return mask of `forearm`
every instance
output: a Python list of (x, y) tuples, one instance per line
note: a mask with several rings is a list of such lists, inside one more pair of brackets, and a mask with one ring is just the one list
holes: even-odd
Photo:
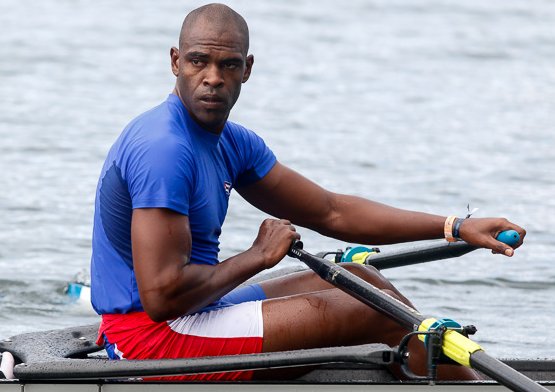
[(240, 193), (251, 203), (267, 213), (280, 218), (287, 218), (295, 224), (315, 230), (323, 234), (349, 242), (372, 244), (381, 244), (438, 238), (443, 236), (444, 217), (398, 209), (358, 197), (338, 194), (326, 190), (290, 169), (278, 163), (266, 177), (253, 185), (240, 189)]
[(429, 214), (399, 209), (358, 197), (330, 193), (328, 197), (329, 208), (326, 214), (311, 228), (325, 235), (349, 242), (368, 244), (386, 244), (429, 239), (442, 238), (445, 217)]
[(156, 277), (158, 283), (152, 282), (150, 290), (141, 292), (141, 300), (145, 309), (151, 318), (156, 321), (164, 321), (197, 311), (217, 300), (239, 285), (265, 268), (257, 252), (252, 248), (215, 265), (210, 265), (187, 263), (174, 270), (161, 271)]

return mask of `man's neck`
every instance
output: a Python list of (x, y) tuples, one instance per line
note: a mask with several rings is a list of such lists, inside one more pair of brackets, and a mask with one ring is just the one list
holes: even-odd
[(190, 118), (200, 127), (207, 132), (217, 135), (221, 134), (225, 126), (228, 117), (226, 117), (224, 121), (220, 124), (216, 126), (208, 126), (199, 121), (189, 109), (183, 100), (178, 90), (175, 87), (172, 92), (175, 95), (179, 98), (182, 104), (188, 113)]

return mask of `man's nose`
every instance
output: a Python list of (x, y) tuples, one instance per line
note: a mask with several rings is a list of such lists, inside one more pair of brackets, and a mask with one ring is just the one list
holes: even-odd
[(209, 86), (215, 88), (222, 86), (224, 82), (222, 70), (215, 64), (212, 64), (207, 67), (206, 68), (203, 83), (205, 86)]

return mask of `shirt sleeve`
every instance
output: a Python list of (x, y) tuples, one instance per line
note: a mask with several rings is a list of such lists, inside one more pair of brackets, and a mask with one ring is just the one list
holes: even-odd
[(185, 215), (189, 215), (189, 204), (194, 187), (194, 162), (191, 158), (190, 149), (181, 142), (173, 138), (166, 137), (158, 140), (139, 141), (138, 145), (130, 155), (126, 173), (133, 209), (144, 208), (168, 208)]
[(273, 167), (277, 161), (275, 155), (265, 143), (262, 138), (253, 132), (242, 127), (238, 135), (238, 141), (243, 159), (243, 169), (238, 178), (237, 185), (239, 187), (250, 185), (262, 179)]

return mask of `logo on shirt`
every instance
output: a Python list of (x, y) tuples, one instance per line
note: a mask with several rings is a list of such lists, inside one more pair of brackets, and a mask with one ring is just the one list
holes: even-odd
[(226, 193), (226, 194), (229, 198), (231, 192), (232, 186), (232, 184), (230, 182), (226, 181), (224, 181), (224, 189)]

